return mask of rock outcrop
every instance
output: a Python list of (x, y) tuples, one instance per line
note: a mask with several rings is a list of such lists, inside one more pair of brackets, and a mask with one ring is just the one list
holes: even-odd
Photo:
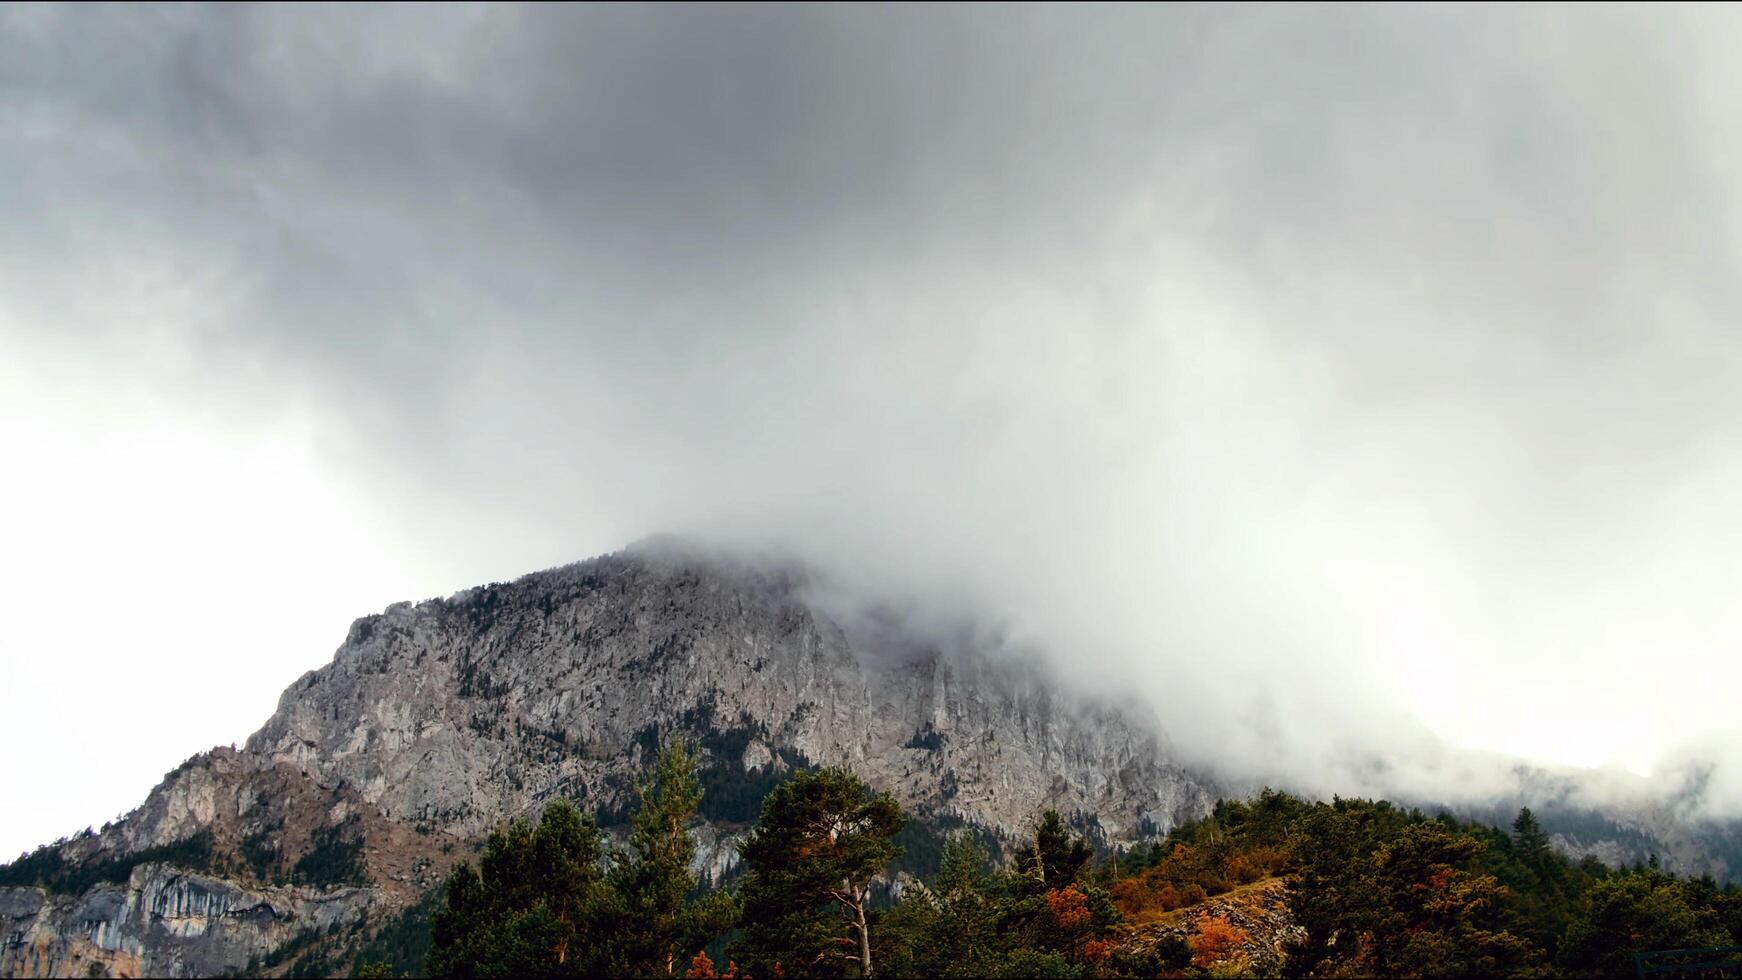
[(102, 883), (77, 896), (52, 895), (39, 888), (0, 888), (0, 934), (6, 941), (4, 965), (7, 975), (23, 977), (88, 976), (212, 976), (232, 973), (305, 935), (317, 935), (361, 921), (374, 899), (368, 888), (323, 889), (252, 887), (159, 864), (138, 865), (124, 883)]
[[(1162, 969), (1178, 969), (1186, 964), (1167, 962), (1167, 949), (1189, 951), (1196, 965), (1213, 970), (1218, 967), (1231, 968), (1241, 976), (1280, 976), (1291, 944), (1304, 940), (1305, 930), (1295, 924), (1288, 903), (1288, 888), (1281, 879), (1273, 879), (1246, 886), (1162, 916), (1153, 921), (1129, 925), (1121, 931), (1115, 945), (1117, 956), (1131, 963), (1159, 964)], [(1207, 927), (1226, 926), (1233, 941), (1222, 947), (1206, 943), (1200, 938)]]
[(935, 827), (971, 825), (996, 838), (1020, 835), (1044, 808), (1056, 808), (1106, 844), (1149, 838), (1207, 809), (1214, 795), (1205, 780), (1172, 763), (1154, 719), (1139, 708), (1076, 694), (1032, 660), (967, 634), (942, 643), (890, 615), (830, 616), (814, 598), (813, 582), (795, 567), (750, 565), (659, 544), (418, 603), (402, 603), (356, 622), (331, 663), (290, 685), (272, 718), (238, 751), (221, 749), (196, 757), (168, 775), (137, 811), (103, 833), (63, 843), (54, 854), (69, 867), (116, 867), (200, 839), (199, 868), (149, 863), (72, 895), (0, 887), (0, 975), (101, 971), (114, 975), (200, 976), (234, 972), (291, 942), (306, 929), (348, 929), (415, 901), (497, 821), (530, 814), (558, 795), (577, 800), (612, 822), (663, 736), (681, 734), (701, 749), (705, 798), (697, 868), (716, 881), (736, 866), (736, 842), (765, 790), (793, 765), (842, 765), (895, 794), (913, 815)]

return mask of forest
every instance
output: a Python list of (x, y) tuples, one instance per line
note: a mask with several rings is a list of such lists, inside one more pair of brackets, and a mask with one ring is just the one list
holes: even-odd
[(488, 838), (476, 863), (457, 866), (438, 895), (375, 937), (354, 962), (358, 976), (423, 975), (460, 978), (635, 976), (730, 977), (1143, 977), (1556, 976), (1633, 975), (1636, 953), (1742, 946), (1742, 888), (1668, 873), (1654, 861), (1616, 869), (1559, 854), (1528, 808), (1505, 830), (1368, 799), (1310, 802), (1275, 790), (1227, 802), (1142, 849), (1099, 854), (1056, 813), (1039, 814), (1030, 834), (1000, 856), (967, 831), (946, 837), (929, 877), (890, 872), (912, 830), (898, 803), (842, 769), (796, 770), (768, 794), (742, 850), (743, 873), (724, 889), (706, 889), (690, 870), (694, 846), (687, 829), (703, 797), (694, 758), (681, 742), (671, 742), (635, 792), (627, 849), (608, 855), (595, 819), (559, 799), (536, 821), (501, 826)]

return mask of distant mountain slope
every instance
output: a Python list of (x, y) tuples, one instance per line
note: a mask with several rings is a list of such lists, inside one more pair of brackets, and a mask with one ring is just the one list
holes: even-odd
[(968, 825), (998, 839), (1020, 834), (1045, 807), (1057, 808), (1103, 844), (1133, 843), (1207, 810), (1215, 794), (1207, 781), (1170, 762), (1157, 725), (1139, 709), (1073, 696), (1038, 664), (967, 643), (947, 655), (888, 616), (846, 626), (807, 601), (808, 578), (797, 568), (748, 565), (667, 545), (645, 547), (414, 605), (402, 603), (356, 622), (330, 665), (302, 677), (285, 692), (274, 715), (241, 751), (222, 749), (188, 760), (120, 824), (38, 855), (54, 888), (0, 888), (0, 974), (26, 976), (102, 970), (180, 976), (230, 973), (273, 958), (300, 937), (379, 921), (422, 896), (489, 826), (562, 794), (614, 817), (662, 734), (683, 733), (703, 749), (705, 800), (700, 861), (716, 879), (734, 864), (737, 835), (781, 770), (794, 765), (845, 765), (897, 795), (908, 811), (933, 828)]

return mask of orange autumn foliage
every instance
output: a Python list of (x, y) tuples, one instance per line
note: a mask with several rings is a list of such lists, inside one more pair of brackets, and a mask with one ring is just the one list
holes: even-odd
[(1087, 906), (1086, 896), (1071, 885), (1062, 890), (1051, 890), (1046, 893), (1045, 899), (1050, 913), (1058, 927), (1067, 930), (1074, 930), (1085, 924), (1090, 919), (1092, 914)]
[(1150, 921), (1166, 913), (1198, 904), (1208, 897), (1225, 893), (1237, 886), (1249, 884), (1279, 873), (1287, 864), (1288, 854), (1282, 847), (1265, 845), (1235, 847), (1222, 845), (1188, 846), (1176, 844), (1160, 863), (1113, 883), (1109, 895), (1125, 917), (1134, 922)]
[(1264, 876), (1267, 870), (1253, 855), (1237, 854), (1229, 857), (1224, 866), (1227, 877), (1236, 884), (1245, 884), (1258, 880)]
[(1178, 886), (1153, 870), (1141, 876), (1122, 880), (1114, 884), (1110, 891), (1112, 900), (1126, 918), (1135, 922), (1149, 921), (1165, 913), (1203, 902), (1210, 895), (1203, 886), (1195, 883)]
[(1110, 897), (1126, 919), (1140, 922), (1182, 906), (1178, 894), (1169, 882), (1158, 883), (1146, 876), (1123, 879), (1113, 884), (1110, 890)]
[(1187, 939), (1193, 954), (1192, 965), (1203, 968), (1227, 958), (1237, 947), (1248, 939), (1248, 933), (1224, 916), (1200, 916), (1196, 924), (1196, 931)]
[(693, 959), (691, 965), (684, 977), (694, 980), (749, 980), (748, 975), (739, 975), (735, 962), (729, 962), (727, 971), (723, 974), (716, 973), (711, 958), (707, 956), (706, 951), (701, 951)]
[(1108, 940), (1094, 939), (1085, 943), (1082, 954), (1083, 961), (1092, 966), (1104, 961), (1110, 957), (1112, 949), (1112, 945)]

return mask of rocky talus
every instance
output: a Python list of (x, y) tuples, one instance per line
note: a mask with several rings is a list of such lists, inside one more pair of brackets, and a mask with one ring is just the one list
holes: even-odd
[[(1172, 941), (1183, 941), (1186, 947), (1195, 950), (1199, 965), (1213, 970), (1218, 967), (1237, 969), (1242, 975), (1280, 976), (1290, 944), (1304, 938), (1305, 930), (1295, 924), (1288, 905), (1288, 887), (1280, 878), (1252, 884), (1152, 920), (1124, 927), (1117, 942), (1122, 954), (1137, 960), (1152, 959)], [(1219, 955), (1210, 956), (1199, 937), (1208, 924), (1219, 921), (1233, 927), (1237, 940)]]

